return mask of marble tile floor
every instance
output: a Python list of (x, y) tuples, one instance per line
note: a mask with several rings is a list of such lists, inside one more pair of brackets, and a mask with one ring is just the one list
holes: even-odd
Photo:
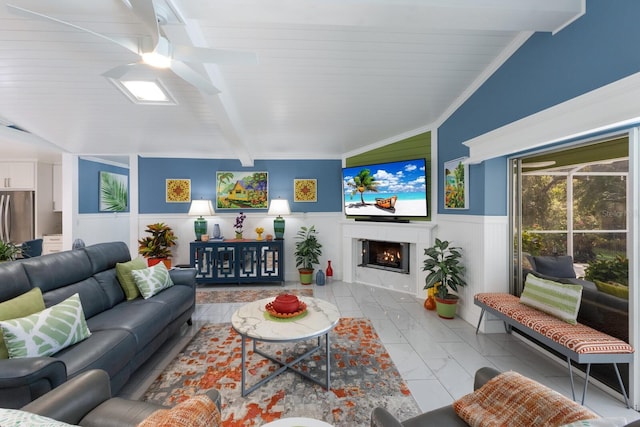
[[(480, 367), (489, 366), (502, 370), (514, 370), (571, 397), (571, 390), (566, 364), (551, 359), (514, 335), (502, 334), (475, 334), (475, 326), (460, 319), (448, 320), (440, 319), (435, 312), (423, 309), (423, 301), (406, 294), (365, 285), (335, 281), (324, 286), (314, 286), (314, 296), (327, 300), (338, 307), (342, 317), (366, 317), (372, 320), (377, 332), (422, 410), (427, 411), (450, 404), (456, 399), (472, 391), (474, 373)], [(122, 397), (139, 399), (163, 369), (188, 342), (202, 324), (230, 322), (232, 313), (244, 303), (198, 304), (193, 320), (193, 327), (184, 326), (180, 334), (158, 351), (155, 357), (139, 370), (120, 393)], [(590, 384), (585, 405), (603, 417), (626, 417), (628, 421), (640, 419), (640, 413), (626, 408), (621, 400)], [(577, 394), (581, 396), (584, 381), (575, 374)], [(283, 289), (307, 287), (297, 283), (287, 282)], [(247, 285), (253, 287), (273, 287), (273, 285)]]

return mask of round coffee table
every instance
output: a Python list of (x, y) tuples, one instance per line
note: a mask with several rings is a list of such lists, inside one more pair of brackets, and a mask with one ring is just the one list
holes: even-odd
[(262, 427), (332, 427), (332, 425), (327, 423), (323, 421), (318, 420), (304, 417), (293, 417), (291, 418), (285, 418), (273, 421), (263, 425)]
[[(242, 336), (241, 379), (241, 396), (246, 396), (260, 386), (287, 370), (291, 370), (324, 387), (328, 390), (330, 386), (330, 356), (329, 333), (339, 321), (339, 311), (333, 304), (317, 298), (305, 297), (299, 297), (307, 306), (306, 314), (290, 319), (274, 319), (266, 311), (265, 305), (275, 299), (267, 298), (246, 304), (233, 313), (231, 321), (234, 329)], [(262, 356), (280, 365), (280, 368), (267, 377), (262, 379), (257, 383), (246, 389), (246, 338), (251, 338), (253, 345), (253, 352)], [(255, 346), (257, 342), (289, 343), (312, 339), (317, 337), (317, 345), (293, 360), (288, 362), (264, 353)], [(322, 348), (321, 341), (324, 335), (326, 359), (326, 378), (323, 382), (306, 373), (293, 367)]]

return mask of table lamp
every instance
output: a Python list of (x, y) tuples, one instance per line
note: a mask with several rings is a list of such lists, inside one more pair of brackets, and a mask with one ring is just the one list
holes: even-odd
[(188, 214), (188, 215), (193, 216), (199, 216), (194, 222), (194, 229), (196, 236), (196, 241), (200, 241), (203, 234), (207, 234), (207, 222), (204, 218), (204, 216), (211, 216), (215, 214), (213, 209), (212, 202), (209, 200), (199, 199), (201, 200), (192, 200)]
[(288, 200), (279, 198), (277, 199), (272, 199), (269, 206), (268, 215), (278, 215), (274, 220), (274, 224), (275, 240), (281, 240), (284, 238), (285, 222), (284, 218), (282, 218), (282, 215), (289, 215), (291, 212), (289, 206)]

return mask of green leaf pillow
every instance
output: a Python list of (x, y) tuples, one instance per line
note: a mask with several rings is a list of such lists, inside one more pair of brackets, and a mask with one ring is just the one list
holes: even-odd
[(26, 426), (31, 427), (73, 427), (73, 425), (69, 424), (39, 415), (20, 410), (0, 408), (0, 425), (4, 427), (22, 427)]
[(25, 317), (9, 320), (0, 321), (0, 326), (2, 330), (10, 358), (49, 356), (54, 354), (61, 350), (85, 339), (91, 335), (86, 323), (79, 295), (77, 293), (58, 304), (39, 312)]
[(174, 285), (169, 275), (169, 273), (165, 265), (161, 262), (151, 267), (141, 270), (134, 270), (131, 272), (138, 288), (144, 299), (147, 299), (155, 295), (161, 291)]
[[(40, 288), (36, 287), (29, 291), (12, 299), (0, 303), (0, 320), (8, 320), (26, 316), (35, 313), (39, 312), (45, 309), (45, 305)], [(0, 359), (9, 359), (9, 354), (2, 336), (0, 334)]]
[(140, 293), (131, 272), (135, 270), (147, 269), (147, 265), (144, 259), (140, 257), (125, 263), (116, 263), (116, 272), (117, 278), (125, 294), (127, 300), (132, 300), (140, 296)]

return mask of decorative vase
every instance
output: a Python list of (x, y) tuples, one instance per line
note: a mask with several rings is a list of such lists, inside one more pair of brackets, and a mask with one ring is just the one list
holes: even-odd
[(167, 258), (148, 258), (147, 261), (147, 265), (150, 267), (155, 265), (161, 262), (163, 262), (166, 268), (169, 269), (171, 268), (171, 260)]
[(262, 232), (257, 232), (257, 236), (256, 240), (261, 241), (263, 240), (262, 236)]
[(219, 224), (214, 224), (213, 231), (213, 237), (214, 239), (218, 239), (221, 238), (221, 233)]
[(327, 283), (331, 283), (333, 278), (333, 268), (332, 270), (331, 260), (329, 260), (328, 263), (328, 265), (326, 269), (326, 279)]
[(424, 308), (428, 310), (435, 310), (436, 308), (436, 302), (434, 296), (435, 292), (435, 288), (429, 288), (427, 293), (427, 297), (425, 300), (424, 304)]
[(316, 275), (316, 284), (320, 286), (323, 286), (325, 283), (325, 275), (321, 268), (319, 269)]
[(300, 277), (300, 281), (302, 285), (308, 285), (312, 284), (313, 280), (313, 269), (309, 269), (301, 268), (299, 270)]
[(242, 240), (243, 238), (243, 233), (241, 232), (237, 232), (236, 230), (235, 234), (235, 238), (239, 240)]

